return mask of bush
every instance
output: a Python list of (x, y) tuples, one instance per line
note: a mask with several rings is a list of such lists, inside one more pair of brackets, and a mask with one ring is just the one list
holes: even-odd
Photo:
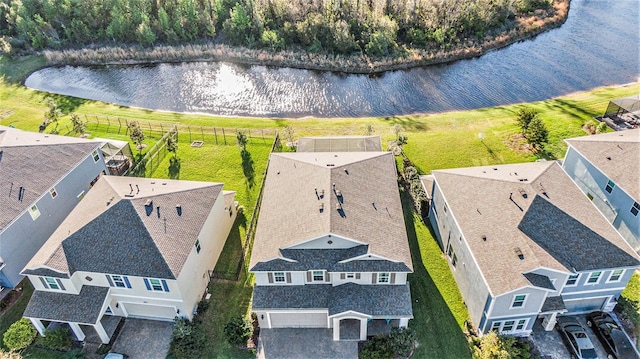
[(393, 328), (388, 336), (377, 336), (365, 342), (359, 356), (360, 359), (390, 359), (398, 357), (407, 357), (411, 352), (415, 338), (415, 333), (412, 329), (406, 328)]
[(474, 346), (472, 348), (472, 357), (475, 359), (490, 359), (499, 358), (522, 359), (530, 359), (530, 345), (523, 339), (501, 334), (499, 334), (493, 330), (478, 340), (473, 342)]
[(70, 332), (67, 327), (60, 327), (50, 330), (48, 328), (45, 332), (45, 337), (42, 338), (41, 342), (43, 346), (49, 349), (60, 350), (67, 350), (71, 347), (73, 340)]
[(36, 329), (32, 325), (29, 319), (23, 318), (18, 321), (12, 324), (7, 330), (4, 334), (3, 339), (5, 345), (9, 350), (14, 351), (22, 350), (31, 344), (35, 338), (37, 334)]
[(416, 338), (415, 332), (409, 328), (392, 328), (388, 338), (389, 340), (391, 349), (395, 352), (396, 355), (403, 357), (408, 357), (413, 347), (413, 344)]
[(358, 354), (360, 359), (393, 359), (395, 355), (391, 346), (390, 342), (387, 337), (381, 336), (377, 336), (369, 340), (364, 343), (362, 351)]
[(178, 359), (199, 357), (201, 351), (207, 340), (204, 330), (199, 323), (192, 322), (185, 318), (179, 317), (174, 318), (174, 327), (170, 349), (171, 353)]
[(241, 346), (246, 345), (247, 340), (251, 336), (252, 326), (250, 322), (246, 318), (238, 316), (233, 318), (225, 325), (224, 332), (228, 342), (233, 345), (237, 346)]

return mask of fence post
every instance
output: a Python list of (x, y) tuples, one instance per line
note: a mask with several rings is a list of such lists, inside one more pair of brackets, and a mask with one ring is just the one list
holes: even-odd
[(224, 126), (222, 129), (223, 133), (223, 137), (225, 145), (227, 144), (226, 140), (226, 136)]
[(118, 119), (119, 126), (118, 130), (118, 134), (120, 134), (122, 123), (121, 125), (121, 121), (120, 118), (116, 118)]
[(152, 130), (150, 122), (148, 122), (149, 130), (149, 137), (152, 137)]

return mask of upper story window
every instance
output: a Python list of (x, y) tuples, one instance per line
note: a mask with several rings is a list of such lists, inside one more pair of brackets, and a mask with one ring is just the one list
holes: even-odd
[(29, 212), (33, 220), (35, 220), (40, 216), (40, 212), (37, 206), (38, 205), (34, 205), (29, 208)]
[(57, 196), (57, 192), (55, 188), (56, 187), (54, 187), (50, 189), (49, 192), (52, 198), (56, 198)]
[(521, 295), (516, 295), (514, 296), (511, 308), (519, 308), (523, 307), (526, 300), (527, 295), (525, 294)]
[(42, 284), (43, 284), (44, 288), (56, 290), (66, 290), (60, 279), (49, 277), (39, 277)]
[(600, 271), (594, 271), (596, 272), (591, 272), (587, 281), (587, 284), (597, 284), (599, 281), (602, 274), (602, 272)]
[(324, 281), (324, 271), (313, 271), (312, 274), (312, 278), (314, 282), (323, 281)]
[(381, 272), (383, 273), (378, 273), (377, 278), (377, 283), (389, 283), (390, 281), (390, 273), (386, 272)]
[(167, 284), (166, 280), (162, 279), (144, 278), (145, 285), (148, 291), (157, 291), (168, 292), (170, 291)]
[(107, 280), (109, 283), (111, 287), (124, 288), (132, 288), (132, 287), (129, 280), (127, 276), (113, 275), (107, 275)]
[(623, 268), (618, 270), (614, 270), (611, 274), (607, 282), (619, 282), (624, 272)]
[(198, 238), (195, 243), (195, 246), (197, 253), (200, 253), (201, 249), (201, 246)]
[(355, 276), (355, 274), (353, 273), (346, 273), (346, 278), (349, 279), (353, 279)]
[(283, 272), (274, 272), (273, 277), (274, 275), (274, 281), (277, 283), (284, 283), (285, 281), (285, 273)]
[(605, 187), (606, 192), (611, 193), (615, 187), (615, 183), (612, 181), (610, 179)]
[(636, 202), (635, 201), (631, 208), (630, 212), (635, 216), (637, 216), (640, 211), (640, 203)]
[(565, 287), (566, 286), (573, 286), (577, 285), (577, 284), (580, 274), (573, 274), (568, 277)]
[(92, 153), (92, 155), (94, 162), (98, 162), (98, 161), (100, 157), (98, 151), (99, 150), (94, 150)]

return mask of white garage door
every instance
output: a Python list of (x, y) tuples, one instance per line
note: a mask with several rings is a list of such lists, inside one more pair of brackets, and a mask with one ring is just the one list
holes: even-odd
[(271, 327), (274, 328), (293, 328), (297, 327), (318, 328), (327, 328), (327, 313), (270, 313)]
[(569, 313), (580, 312), (586, 312), (603, 309), (602, 308), (608, 299), (608, 297), (600, 297), (596, 298), (592, 298), (576, 300), (565, 300), (565, 305)]
[(133, 303), (122, 303), (121, 301), (120, 305), (122, 305), (128, 316), (132, 317), (171, 320), (173, 320), (176, 315), (176, 311), (175, 307), (152, 305), (141, 304)]

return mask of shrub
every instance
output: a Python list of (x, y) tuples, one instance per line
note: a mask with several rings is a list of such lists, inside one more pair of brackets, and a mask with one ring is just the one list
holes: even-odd
[(233, 345), (238, 346), (246, 345), (247, 340), (251, 335), (252, 326), (250, 322), (244, 317), (239, 316), (233, 318), (225, 325), (224, 332), (228, 342)]
[(198, 323), (192, 322), (185, 318), (179, 317), (174, 318), (174, 327), (170, 349), (171, 352), (177, 359), (198, 357), (207, 340), (204, 330)]
[(4, 352), (1, 348), (0, 350), (0, 359), (22, 359), (22, 358), (21, 354), (14, 352)]
[(483, 336), (479, 341), (475, 341), (472, 350), (472, 357), (475, 359), (511, 358), (512, 359), (530, 359), (530, 345), (522, 339), (506, 335), (499, 334), (493, 330), (491, 332)]
[(533, 146), (535, 151), (541, 150), (548, 141), (548, 131), (546, 127), (540, 118), (536, 116), (530, 122), (525, 133), (525, 137), (528, 143)]
[(377, 336), (369, 340), (364, 343), (362, 351), (358, 354), (360, 359), (394, 359), (394, 353), (392, 348), (390, 342), (387, 337), (381, 336)]
[(23, 318), (18, 321), (12, 324), (7, 330), (4, 334), (3, 339), (5, 345), (9, 350), (14, 351), (22, 350), (31, 344), (35, 338), (37, 334), (36, 330), (28, 319)]
[(408, 357), (413, 347), (413, 344), (416, 338), (415, 332), (409, 328), (392, 328), (388, 338), (389, 340), (391, 349), (395, 352), (396, 355), (403, 357)]
[(43, 337), (41, 342), (43, 346), (50, 349), (59, 350), (67, 350), (71, 347), (73, 340), (70, 332), (68, 328), (64, 327), (59, 327), (51, 330), (47, 329), (45, 332), (45, 337)]
[(537, 117), (537, 111), (533, 109), (529, 108), (523, 108), (518, 111), (516, 121), (520, 127), (523, 134), (526, 134), (526, 132), (528, 128), (531, 121), (536, 117)]

